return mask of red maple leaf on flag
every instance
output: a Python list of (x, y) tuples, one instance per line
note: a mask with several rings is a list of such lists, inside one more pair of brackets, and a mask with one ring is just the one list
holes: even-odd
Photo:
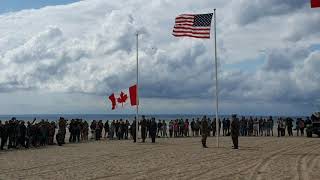
[(121, 97), (117, 98), (118, 103), (121, 103), (122, 105), (123, 108), (123, 103), (125, 103), (128, 98), (127, 94), (126, 94), (122, 92), (121, 91), (120, 96)]

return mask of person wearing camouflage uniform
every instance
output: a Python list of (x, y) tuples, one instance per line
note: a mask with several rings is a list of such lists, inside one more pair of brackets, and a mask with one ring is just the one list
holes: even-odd
[(209, 148), (206, 146), (206, 142), (209, 131), (209, 125), (206, 117), (205, 115), (202, 119), (201, 124), (201, 128), (202, 142), (203, 148)]
[(64, 118), (60, 117), (58, 124), (59, 127), (58, 132), (56, 136), (56, 139), (59, 146), (62, 146), (60, 145), (65, 144), (65, 140), (66, 130), (67, 122)]

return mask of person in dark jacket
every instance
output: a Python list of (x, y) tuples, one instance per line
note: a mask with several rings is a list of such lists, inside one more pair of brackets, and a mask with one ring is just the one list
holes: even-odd
[(144, 115), (143, 114), (142, 119), (140, 123), (141, 127), (141, 134), (142, 142), (145, 142), (147, 130), (147, 122)]
[(80, 141), (81, 132), (81, 128), (82, 120), (78, 119), (77, 118), (75, 125), (75, 141), (79, 143)]
[(7, 120), (4, 124), (0, 125), (0, 129), (1, 135), (0, 133), (1, 137), (1, 145), (0, 149), (3, 150), (5, 145), (7, 144), (8, 136), (8, 124)]
[(293, 136), (292, 127), (293, 129), (293, 119), (289, 117), (286, 119), (287, 132), (288, 131), (289, 136)]
[(233, 147), (234, 149), (238, 149), (238, 139), (239, 135), (240, 125), (238, 118), (237, 119), (236, 115), (232, 115), (231, 130), (231, 135), (234, 146)]
[(19, 136), (20, 145), (26, 148), (27, 148), (26, 143), (26, 128), (25, 123), (26, 122), (22, 121), (20, 123), (19, 129), (20, 127), (19, 131), (20, 129), (20, 138)]
[(128, 120), (126, 120), (125, 125), (125, 134), (124, 132), (125, 139), (128, 139), (129, 135), (129, 127), (130, 125)]
[(119, 140), (122, 139), (124, 139), (124, 137), (126, 129), (126, 125), (124, 121), (122, 120), (121, 121), (120, 126), (120, 130), (119, 134), (120, 132)]
[(103, 124), (101, 120), (99, 121), (98, 121), (97, 125), (96, 123), (95, 135), (96, 140), (100, 140), (101, 138), (102, 133), (101, 133), (103, 128)]
[(15, 118), (13, 118), (9, 121), (8, 126), (8, 130), (7, 128), (9, 140), (8, 149), (13, 148), (15, 148), (16, 147), (15, 132), (16, 121)]
[(106, 137), (109, 136), (109, 124), (108, 120), (107, 120), (104, 125), (104, 138), (108, 138)]
[(150, 134), (152, 141), (152, 143), (155, 143), (155, 139), (157, 134), (157, 123), (155, 122), (155, 118), (152, 118), (152, 120), (150, 126)]
[(96, 139), (96, 130), (97, 124), (96, 120), (93, 120), (91, 123), (90, 127), (92, 136), (91, 139)]

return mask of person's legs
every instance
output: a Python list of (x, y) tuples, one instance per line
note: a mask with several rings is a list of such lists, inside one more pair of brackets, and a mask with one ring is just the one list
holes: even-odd
[(73, 134), (74, 133), (71, 133), (69, 139), (69, 143), (71, 143), (72, 142)]
[(207, 148), (206, 143), (207, 136), (203, 134), (202, 135), (202, 144), (204, 148)]
[(7, 142), (7, 137), (2, 137), (1, 140), (1, 149), (2, 151)]
[(132, 135), (133, 137), (134, 142), (136, 142), (136, 134), (135, 133)]
[(152, 135), (152, 143), (155, 143), (155, 139), (156, 135), (157, 134)]
[(146, 133), (145, 129), (141, 129), (141, 134), (142, 142), (145, 142), (146, 134)]
[(238, 137), (236, 136), (232, 136), (233, 146), (234, 144), (234, 149), (238, 149)]
[(238, 149), (238, 137), (235, 137), (235, 149)]
[(26, 137), (21, 136), (20, 138), (20, 142), (21, 146), (25, 147), (26, 149), (25, 138)]
[(80, 140), (80, 130), (77, 134), (77, 141), (79, 144)]

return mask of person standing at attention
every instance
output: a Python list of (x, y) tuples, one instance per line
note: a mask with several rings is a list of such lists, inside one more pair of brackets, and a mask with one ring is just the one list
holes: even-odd
[(146, 133), (147, 129), (147, 122), (144, 115), (143, 114), (142, 119), (140, 123), (141, 127), (141, 135), (142, 141), (144, 144), (146, 137), (146, 135), (147, 131)]
[(231, 135), (234, 147), (233, 145), (233, 149), (238, 149), (238, 142), (239, 132), (240, 124), (239, 126), (239, 121), (235, 114), (233, 116), (232, 114), (231, 130)]
[(154, 117), (153, 119), (152, 117), (152, 120), (150, 126), (150, 134), (152, 141), (152, 143), (155, 143), (155, 139), (157, 134), (157, 124)]
[(202, 142), (203, 148), (208, 148), (206, 144), (206, 142), (208, 134), (209, 127), (208, 122), (206, 116), (203, 116), (201, 123), (201, 130), (202, 134), (201, 132), (202, 138)]

